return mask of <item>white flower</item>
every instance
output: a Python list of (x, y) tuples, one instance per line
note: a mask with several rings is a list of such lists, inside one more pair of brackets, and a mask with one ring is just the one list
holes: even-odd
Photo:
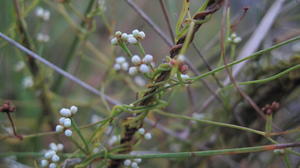
[(144, 136), (144, 137), (146, 140), (150, 140), (152, 138), (152, 134), (150, 133), (146, 133)]
[(140, 31), (138, 35), (138, 38), (143, 39), (145, 38), (145, 33), (142, 31)]
[(118, 43), (118, 39), (115, 37), (111, 39), (111, 44), (113, 45), (117, 45)]
[(146, 73), (150, 72), (150, 68), (145, 64), (141, 64), (139, 68), (140, 72), (145, 73)]
[(111, 137), (108, 142), (109, 145), (113, 145), (115, 143), (120, 140), (120, 136), (117, 136), (115, 135)]
[(65, 117), (61, 117), (59, 120), (59, 124), (63, 125), (64, 121), (66, 118)]
[(131, 59), (131, 62), (136, 65), (140, 64), (141, 63), (141, 59), (138, 55), (134, 55)]
[(22, 84), (24, 88), (29, 88), (33, 86), (33, 80), (31, 76), (26, 76), (28, 77), (23, 78)]
[(53, 162), (57, 162), (61, 159), (60, 158), (59, 156), (55, 154), (55, 156), (54, 154), (51, 159)]
[(48, 21), (50, 18), (50, 11), (46, 10), (44, 10), (43, 17), (42, 17), (44, 21)]
[(140, 76), (136, 76), (134, 79), (134, 81), (137, 85), (141, 86), (145, 86), (146, 85), (146, 81), (141, 77)]
[(48, 160), (44, 160), (46, 159), (42, 160), (41, 161), (41, 166), (44, 167), (48, 166), (49, 163)]
[(71, 105), (70, 110), (73, 115), (77, 113), (78, 109), (78, 107), (76, 106), (72, 106)]
[(136, 44), (137, 43), (137, 39), (132, 35), (128, 35), (128, 40), (127, 38), (128, 43), (132, 44)]
[(15, 66), (15, 71), (17, 71), (17, 72), (22, 70), (23, 68), (24, 70), (25, 64), (23, 61), (19, 61)]
[(70, 118), (66, 118), (64, 121), (64, 122), (63, 126), (67, 128), (71, 127), (71, 119)]
[(118, 57), (115, 59), (116, 63), (120, 64), (126, 62), (126, 61), (125, 57), (121, 56), (119, 57)]
[(57, 151), (57, 145), (54, 143), (50, 143), (49, 146), (50, 149), (54, 151)]
[(57, 144), (57, 149), (58, 151), (62, 151), (64, 147), (64, 145), (62, 144)]
[(145, 133), (145, 129), (144, 128), (140, 128), (139, 130), (138, 128), (138, 133), (143, 135)]
[(140, 32), (140, 31), (136, 29), (135, 28), (132, 32), (132, 34), (135, 38)]
[(146, 63), (151, 63), (153, 60), (153, 56), (148, 54), (144, 56), (146, 57), (143, 58), (143, 62)]
[(37, 7), (35, 11), (35, 15), (38, 17), (41, 17), (42, 18), (44, 13), (44, 9), (41, 7)]
[(126, 62), (122, 63), (121, 66), (122, 70), (127, 71), (129, 66), (130, 65)]
[(117, 71), (121, 69), (121, 65), (119, 64), (114, 64), (113, 68)]
[(131, 160), (127, 159), (124, 161), (124, 166), (130, 166), (131, 164)]
[(60, 114), (65, 117), (70, 117), (72, 114), (70, 110), (66, 108), (62, 108), (60, 111)]
[(56, 152), (52, 150), (47, 151), (44, 155), (44, 156), (46, 159), (50, 159), (52, 156), (56, 154)]
[(38, 33), (36, 38), (37, 40), (38, 41), (44, 43), (48, 42), (50, 38), (49, 37), (47, 34), (43, 33)]
[(128, 39), (128, 34), (127, 33), (123, 33), (121, 36), (121, 39), (126, 40)]
[(121, 31), (117, 31), (116, 33), (115, 31), (115, 36), (121, 36), (122, 34), (122, 32)]
[(241, 40), (241, 37), (237, 37), (235, 38), (234, 38), (233, 42), (237, 44), (237, 43), (241, 42), (242, 38)]
[(128, 73), (131, 75), (135, 75), (136, 74), (138, 70), (137, 71), (137, 67), (130, 67)]
[(70, 129), (66, 129), (64, 133), (65, 133), (66, 136), (72, 136), (72, 131)]
[(63, 131), (64, 129), (64, 127), (60, 125), (57, 125), (55, 129), (55, 132), (59, 132), (58, 133)]
[(232, 38), (236, 38), (237, 37), (236, 33), (232, 33), (231, 36)]
[(56, 168), (58, 166), (54, 163), (51, 163), (49, 166), (49, 168)]
[(189, 75), (185, 74), (181, 74), (181, 78), (184, 80), (188, 79), (189, 77), (190, 79)]
[(143, 162), (142, 161), (142, 159), (141, 158), (137, 158), (133, 160), (136, 162), (139, 163)]
[(177, 60), (181, 62), (184, 62), (186, 59), (184, 55), (180, 54), (180, 56), (179, 54)]
[(138, 168), (138, 164), (136, 162), (132, 162), (131, 167), (134, 168)]

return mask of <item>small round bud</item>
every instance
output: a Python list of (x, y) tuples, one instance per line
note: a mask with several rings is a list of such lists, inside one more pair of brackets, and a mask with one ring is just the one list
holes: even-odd
[(67, 128), (71, 127), (71, 119), (70, 118), (66, 118), (64, 121), (64, 122), (63, 126)]
[(122, 63), (121, 66), (122, 70), (127, 71), (129, 66), (130, 65), (126, 62)]
[(47, 151), (44, 155), (44, 156), (46, 159), (50, 159), (52, 156), (56, 154), (56, 152), (52, 150)]
[(132, 44), (136, 44), (137, 43), (137, 39), (133, 36), (132, 35), (128, 35), (128, 40), (127, 38), (128, 43)]
[(143, 58), (143, 62), (146, 63), (151, 63), (153, 60), (153, 56), (148, 54), (144, 56), (146, 57)]
[(119, 64), (114, 64), (113, 68), (117, 71), (121, 69), (121, 65)]
[(121, 31), (117, 31), (116, 33), (115, 31), (115, 36), (121, 36), (122, 34), (122, 32)]
[(63, 125), (64, 121), (66, 118), (65, 117), (61, 117), (59, 120), (59, 124)]
[(131, 164), (131, 160), (127, 159), (124, 161), (124, 166), (130, 166)]
[(69, 109), (63, 108), (60, 110), (60, 114), (64, 117), (70, 117), (72, 113), (71, 112)]
[(237, 37), (235, 38), (234, 38), (233, 42), (236, 43), (242, 42), (240, 41), (242, 40), (241, 37)]
[(66, 136), (72, 136), (72, 131), (70, 129), (66, 129), (64, 133), (65, 133)]
[(143, 135), (145, 133), (145, 129), (144, 128), (140, 128), (139, 130), (138, 128), (138, 133)]
[(55, 156), (54, 154), (51, 159), (53, 162), (57, 162), (61, 159), (60, 158), (59, 156), (55, 154)]
[(72, 106), (71, 105), (70, 110), (72, 114), (76, 114), (78, 110), (78, 107), (76, 106)]
[(237, 34), (236, 33), (232, 33), (231, 36), (232, 38), (236, 38), (237, 36)]
[(138, 164), (136, 162), (132, 162), (131, 167), (134, 168), (138, 168)]
[(54, 163), (51, 163), (49, 166), (49, 168), (56, 168), (58, 166)]
[(177, 60), (181, 62), (184, 62), (186, 59), (184, 55), (178, 55), (178, 56)]
[(134, 55), (131, 59), (131, 62), (136, 65), (140, 64), (141, 63), (141, 59), (138, 55)]
[(50, 143), (49, 146), (50, 149), (54, 151), (57, 151), (57, 145), (54, 143)]
[(137, 158), (133, 160), (136, 162), (139, 163), (143, 162), (142, 161), (142, 159), (141, 158)]
[(57, 144), (57, 149), (58, 151), (62, 151), (64, 147), (64, 145), (62, 144)]
[(126, 61), (125, 57), (121, 56), (119, 57), (118, 57), (115, 59), (116, 63), (120, 64), (126, 62)]
[(150, 68), (145, 64), (141, 64), (139, 68), (140, 72), (145, 73), (146, 73), (150, 72)]
[(123, 33), (121, 36), (121, 39), (126, 40), (128, 39), (128, 34), (127, 33)]
[(144, 137), (146, 140), (150, 140), (152, 138), (152, 134), (150, 133), (146, 133), (144, 136)]
[(44, 167), (48, 166), (49, 163), (48, 160), (41, 160), (41, 166)]
[(128, 73), (131, 75), (135, 75), (136, 74), (138, 70), (137, 71), (137, 67), (130, 67)]
[(145, 33), (142, 31), (140, 31), (138, 35), (139, 38), (144, 39), (145, 37)]
[(44, 11), (44, 9), (40, 7), (37, 7), (36, 11), (35, 9), (35, 15), (38, 17), (43, 17)]
[(139, 30), (136, 29), (132, 31), (132, 35), (136, 37), (139, 33)]
[(181, 78), (184, 80), (188, 79), (189, 77), (190, 79), (189, 75), (185, 74), (181, 74)]
[(63, 126), (59, 125), (57, 125), (55, 129), (55, 132), (59, 132), (57, 133), (62, 132), (63, 132), (64, 128)]
[(118, 43), (118, 39), (115, 37), (111, 39), (111, 44), (113, 45), (117, 45)]

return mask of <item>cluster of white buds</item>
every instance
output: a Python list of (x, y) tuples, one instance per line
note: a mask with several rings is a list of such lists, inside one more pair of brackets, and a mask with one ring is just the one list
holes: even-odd
[(140, 31), (136, 29), (132, 31), (132, 34), (123, 33), (120, 31), (115, 32), (115, 34), (113, 38), (111, 40), (111, 44), (113, 45), (117, 45), (119, 41), (120, 42), (123, 42), (131, 44), (137, 44), (139, 40), (143, 40), (145, 37), (146, 36), (144, 32), (142, 31)]
[(38, 33), (36, 38), (37, 40), (37, 41), (45, 43), (48, 42), (50, 38), (49, 38), (48, 34), (42, 33)]
[(228, 40), (227, 38), (228, 42), (230, 42), (236, 44), (240, 42), (241, 42), (242, 38), (238, 36), (237, 35), (236, 33), (232, 33), (230, 36), (229, 38), (228, 36)]
[(63, 133), (67, 136), (72, 136), (72, 132), (70, 128), (72, 124), (72, 121), (70, 117), (71, 117), (75, 114), (77, 113), (78, 109), (76, 106), (72, 106), (68, 109), (69, 108), (62, 108), (59, 113), (60, 113), (61, 117), (62, 116), (59, 120), (59, 124), (56, 126), (55, 131), (58, 132), (65, 132)]
[(48, 21), (50, 18), (50, 11), (42, 8), (43, 7), (37, 7), (35, 11), (35, 15), (45, 21)]
[(134, 66), (130, 67), (128, 72), (130, 75), (134, 75), (138, 73), (138, 72), (145, 73), (149, 73), (151, 70), (151, 66), (152, 68), (154, 64), (153, 61), (153, 56), (148, 54), (147, 55), (146, 54), (142, 60), (138, 55), (134, 55), (131, 59), (131, 63), (132, 62)]
[(114, 66), (113, 66), (116, 71), (122, 70), (127, 71), (129, 66), (128, 62), (126, 61), (125, 57), (121, 56), (119, 58), (118, 56), (115, 60), (115, 62)]
[(41, 161), (41, 163), (40, 161), (42, 167), (55, 168), (57, 167), (57, 162), (59, 162), (60, 158), (57, 154), (57, 152), (59, 152), (63, 150), (64, 146), (65, 145), (61, 144), (50, 143), (49, 147), (50, 149), (45, 152), (44, 157)]
[(145, 129), (144, 128), (140, 128), (139, 130), (138, 128), (138, 133), (144, 136), (145, 139), (148, 140), (152, 139), (152, 134), (148, 132), (146, 133)]
[(135, 158), (137, 159), (129, 160), (131, 159), (126, 159), (124, 162), (124, 166), (127, 167), (135, 168), (139, 168), (138, 164), (142, 162), (142, 159), (140, 158)]

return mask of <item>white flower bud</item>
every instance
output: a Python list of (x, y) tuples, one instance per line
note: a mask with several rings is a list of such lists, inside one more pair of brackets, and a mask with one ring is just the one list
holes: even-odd
[(131, 62), (135, 65), (137, 65), (141, 63), (141, 59), (138, 55), (134, 55), (131, 59)]
[(115, 36), (121, 36), (122, 34), (122, 32), (121, 31), (117, 31), (116, 33), (115, 31)]
[(56, 154), (56, 152), (52, 150), (47, 151), (44, 155), (44, 156), (46, 159), (50, 159), (52, 156)]
[(122, 70), (127, 71), (129, 66), (130, 65), (126, 62), (122, 63), (121, 66)]
[(66, 129), (64, 133), (65, 133), (66, 136), (72, 136), (72, 131), (70, 129)]
[(145, 73), (146, 73), (150, 72), (150, 68), (145, 64), (141, 64), (139, 68), (140, 72)]
[(233, 42), (237, 44), (237, 43), (241, 42), (242, 38), (241, 40), (241, 37), (237, 37), (235, 38), (234, 38)]
[(44, 9), (40, 7), (37, 7), (35, 11), (35, 15), (38, 17), (43, 17), (44, 11)]
[(139, 33), (139, 30), (136, 29), (132, 31), (132, 35), (136, 37)]
[(64, 129), (64, 127), (60, 125), (57, 125), (55, 129), (55, 132), (59, 132), (58, 133), (63, 131)]
[(64, 121), (64, 122), (63, 126), (67, 128), (71, 127), (71, 119), (70, 118), (66, 118)]
[(138, 128), (138, 133), (143, 135), (145, 133), (145, 129), (144, 128), (140, 128), (139, 130)]
[(124, 166), (130, 166), (131, 164), (131, 160), (127, 159), (124, 161)]
[(121, 65), (119, 64), (114, 64), (113, 68), (117, 71), (121, 69)]
[(127, 33), (123, 33), (121, 36), (121, 39), (126, 40), (128, 39), (128, 34)]
[(177, 60), (181, 62), (183, 62), (187, 59), (186, 58), (185, 56), (180, 54), (180, 56), (179, 54)]
[(64, 117), (70, 117), (72, 113), (71, 112), (69, 109), (63, 108), (60, 110), (60, 114)]
[(54, 163), (51, 163), (49, 166), (49, 168), (56, 168), (58, 166)]
[(188, 79), (189, 77), (190, 79), (189, 75), (185, 74), (181, 74), (181, 78), (184, 80)]
[(46, 21), (48, 21), (50, 17), (50, 11), (46, 10), (44, 10), (43, 16), (43, 20)]
[(115, 37), (111, 39), (111, 44), (113, 45), (117, 45), (118, 43), (118, 39)]
[(53, 162), (57, 162), (61, 159), (60, 158), (59, 156), (55, 154), (55, 156), (54, 154), (51, 159)]
[(137, 67), (130, 67), (128, 73), (131, 75), (135, 75), (136, 74), (138, 70), (137, 71)]
[(134, 81), (137, 85), (141, 86), (145, 86), (146, 85), (146, 81), (141, 77), (140, 76), (136, 76), (134, 79)]
[(48, 160), (41, 160), (41, 166), (44, 167), (48, 166), (49, 163)]
[(142, 159), (141, 158), (137, 158), (133, 160), (136, 162), (139, 163), (143, 162), (142, 161)]
[(150, 133), (146, 133), (144, 136), (144, 137), (146, 140), (150, 140), (152, 138), (152, 134)]
[(144, 56), (146, 57), (143, 58), (143, 62), (146, 63), (151, 63), (153, 60), (153, 56), (148, 54)]
[(49, 146), (50, 149), (54, 151), (57, 151), (57, 145), (54, 143), (50, 143)]
[(66, 118), (65, 117), (61, 117), (59, 120), (59, 124), (63, 125), (64, 121)]
[(70, 110), (73, 115), (77, 113), (78, 109), (78, 107), (76, 106), (72, 106), (71, 105)]
[(140, 31), (138, 35), (139, 38), (144, 39), (145, 37), (145, 33), (142, 31)]
[(57, 149), (58, 151), (62, 151), (64, 147), (64, 145), (62, 144), (57, 144)]
[(134, 168), (138, 168), (138, 164), (136, 162), (132, 162), (131, 167)]
[(232, 33), (231, 36), (232, 38), (236, 38), (237, 37), (236, 33)]
[(125, 57), (121, 56), (119, 57), (118, 57), (115, 59), (116, 63), (120, 64), (126, 62), (126, 61)]
[(132, 44), (136, 44), (137, 43), (137, 39), (132, 35), (128, 35), (128, 40), (127, 38), (128, 43)]

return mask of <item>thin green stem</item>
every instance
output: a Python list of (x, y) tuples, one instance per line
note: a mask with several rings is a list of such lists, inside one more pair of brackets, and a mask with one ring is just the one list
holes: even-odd
[(71, 117), (72, 125), (72, 126), (76, 132), (79, 136), (83, 143), (84, 143), (86, 151), (89, 152), (89, 147), (87, 142), (83, 136), (81, 132), (74, 119), (72, 118)]
[(142, 42), (138, 42), (137, 44), (138, 48), (143, 56), (147, 55), (146, 54), (144, 49), (141, 43)]

